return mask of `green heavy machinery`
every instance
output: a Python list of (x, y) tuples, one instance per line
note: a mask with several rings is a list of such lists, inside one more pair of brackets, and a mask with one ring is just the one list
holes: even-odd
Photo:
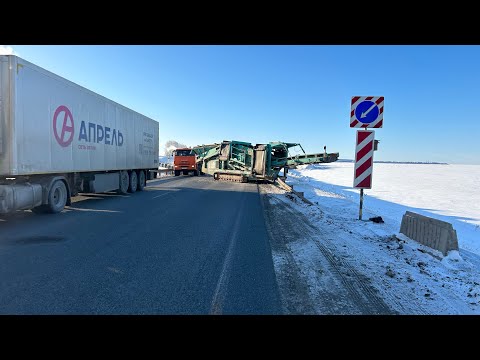
[[(276, 180), (280, 171), (284, 168), (284, 174), (286, 174), (288, 168), (303, 164), (311, 164), (337, 161), (339, 153), (332, 153), (306, 154), (301, 145), (297, 143), (271, 142), (267, 144), (262, 144), (252, 145), (251, 143), (236, 141), (224, 141), (220, 144), (200, 145), (192, 148), (192, 150), (197, 156), (197, 168), (200, 174), (207, 173), (213, 176), (215, 180), (222, 180), (240, 182), (244, 182), (260, 180)], [(288, 148), (299, 146), (302, 150), (304, 155), (289, 156)]]
[(314, 164), (323, 163), (328, 163), (337, 161), (340, 153), (327, 153), (325, 148), (325, 152), (321, 153), (298, 155), (291, 156), (287, 158), (287, 166), (290, 168), (294, 168), (298, 165)]

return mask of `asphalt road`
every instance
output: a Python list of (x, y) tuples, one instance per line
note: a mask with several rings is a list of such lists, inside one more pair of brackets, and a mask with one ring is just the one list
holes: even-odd
[(283, 312), (272, 261), (272, 256), (257, 185), (214, 181), (211, 176), (195, 177), (180, 176), (150, 181), (145, 191), (125, 196), (113, 194), (95, 194), (74, 198), (74, 203), (58, 215), (38, 215), (25, 211), (6, 216), (0, 216), (0, 314), (278, 314)]

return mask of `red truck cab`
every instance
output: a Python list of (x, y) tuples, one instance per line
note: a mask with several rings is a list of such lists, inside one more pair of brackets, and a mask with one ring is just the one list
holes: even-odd
[(173, 151), (174, 173), (175, 176), (179, 176), (182, 171), (184, 175), (188, 175), (189, 172), (193, 172), (194, 176), (198, 176), (199, 172), (196, 166), (196, 155), (191, 148), (179, 148)]

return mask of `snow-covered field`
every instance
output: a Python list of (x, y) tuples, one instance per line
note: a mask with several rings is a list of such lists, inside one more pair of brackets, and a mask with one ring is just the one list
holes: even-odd
[[(315, 236), (307, 234), (288, 245), (298, 266), (314, 265), (301, 271), (306, 274), (318, 272), (318, 259), (321, 255), (316, 249), (320, 245), (327, 247), (369, 280), (389, 306), (400, 314), (480, 314), (480, 190), (480, 166), (472, 165), (402, 164), (375, 163), (373, 173), (373, 189), (365, 190), (363, 221), (358, 221), (359, 199), (359, 189), (353, 189), (353, 163), (345, 162), (304, 166), (289, 171), (287, 181), (295, 190), (304, 192), (306, 198), (317, 205), (312, 206), (296, 201), (290, 201), (292, 206), (306, 215), (318, 230)], [(399, 233), (402, 217), (406, 210), (450, 222), (457, 231), (460, 251), (451, 251), (445, 257), (439, 252), (423, 246)], [(317, 276), (307, 276), (312, 298), (320, 298), (321, 294), (315, 294)], [(274, 262), (279, 273), (289, 270), (280, 264), (281, 256), (274, 253)], [(379, 224), (368, 221), (373, 216), (381, 216), (385, 222)], [(285, 194), (271, 194), (279, 200), (289, 202)], [(317, 241), (317, 247), (312, 246)]]
[[(364, 208), (367, 212), (363, 218), (374, 216), (381, 216), (388, 219), (389, 223), (396, 223), (399, 231), (402, 217), (407, 210), (448, 222), (452, 224), (457, 233), (460, 248), (473, 252), (480, 255), (480, 165), (399, 164), (383, 163), (374, 163), (372, 189), (364, 189)], [(352, 209), (356, 207), (356, 213), (351, 215), (358, 217), (359, 197), (359, 189), (353, 189), (353, 163), (343, 162), (303, 166), (297, 170), (289, 170), (288, 183), (299, 184), (294, 188), (305, 192), (306, 197), (310, 199), (314, 197), (323, 204), (341, 199), (351, 204)]]

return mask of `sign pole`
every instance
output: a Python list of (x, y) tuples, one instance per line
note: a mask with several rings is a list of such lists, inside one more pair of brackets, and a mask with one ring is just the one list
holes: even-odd
[(363, 200), (363, 189), (360, 189), (360, 199), (359, 216), (359, 220), (362, 220), (362, 216)]

